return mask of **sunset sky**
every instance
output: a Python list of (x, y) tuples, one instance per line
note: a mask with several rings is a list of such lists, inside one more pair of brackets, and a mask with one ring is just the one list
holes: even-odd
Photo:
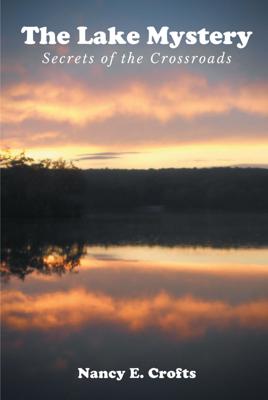
[[(34, 1), (4, 0), (2, 7), (3, 28), (2, 71), (3, 130), (2, 146), (15, 151), (24, 150), (35, 158), (63, 158), (74, 160), (81, 168), (138, 168), (193, 167), (250, 164), (268, 165), (268, 110), (267, 27), (268, 1), (228, 0), (224, 1), (162, 0), (128, 1), (88, 0)], [(170, 49), (165, 46), (145, 46), (145, 39), (137, 46), (78, 46), (75, 41), (65, 46), (26, 46), (20, 30), (23, 25), (47, 26), (52, 31), (68, 30), (72, 35), (78, 25), (88, 26), (90, 33), (116, 26), (119, 30), (138, 31), (146, 38), (146, 26), (153, 25), (158, 28), (166, 24), (173, 30), (186, 31), (204, 28), (214, 31), (254, 31), (246, 48), (240, 50), (234, 46), (181, 46), (177, 49)], [(109, 68), (99, 63), (80, 65), (45, 65), (41, 63), (42, 54), (47, 51), (54, 55), (109, 55), (115, 50), (120, 54), (131, 51), (136, 55), (144, 55), (146, 61), (141, 65), (122, 65), (117, 62)], [(151, 54), (157, 51), (164, 55), (221, 55), (223, 51), (232, 56), (232, 64), (220, 65), (153, 65), (147, 61)]]

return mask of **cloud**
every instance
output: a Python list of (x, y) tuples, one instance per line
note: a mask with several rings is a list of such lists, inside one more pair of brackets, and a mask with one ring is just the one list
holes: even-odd
[(78, 155), (74, 160), (75, 161), (98, 160), (105, 160), (116, 159), (121, 158), (126, 155), (141, 154), (138, 152), (98, 152), (96, 153), (90, 153)]
[[(239, 82), (235, 84), (211, 83), (205, 78), (196, 74), (185, 74), (155, 77), (146, 81), (139, 79), (119, 82), (120, 84), (96, 87), (91, 84), (75, 80), (65, 76), (57, 81), (24, 83), (8, 85), (3, 89), (3, 133), (2, 144), (16, 149), (57, 148), (59, 156), (65, 147), (76, 148), (76, 154), (88, 146), (90, 150), (107, 150), (107, 153), (91, 153), (79, 154), (76, 158), (84, 157), (83, 161), (110, 162), (117, 165), (130, 158), (134, 160), (129, 150), (143, 150), (179, 145), (223, 143), (245, 145), (249, 143), (262, 145), (268, 141), (267, 125), (268, 117), (267, 107), (268, 99), (267, 82)], [(238, 163), (246, 161), (242, 151), (235, 159)], [(68, 157), (75, 158), (69, 151)]]
[(179, 338), (192, 338), (203, 335), (210, 329), (227, 329), (234, 326), (250, 328), (268, 328), (268, 300), (259, 300), (233, 305), (222, 301), (214, 300), (210, 301), (190, 296), (178, 297), (173, 297), (163, 291), (155, 296), (129, 299), (119, 299), (101, 293), (97, 294), (89, 292), (84, 289), (77, 289), (66, 292), (59, 292), (44, 294), (27, 295), (19, 291), (9, 291), (3, 293), (3, 299), (2, 314), (3, 322), (13, 329), (22, 330), (36, 329), (45, 331), (58, 328), (67, 327), (71, 330), (98, 323), (107, 323), (116, 324), (133, 331), (141, 331), (151, 328), (155, 328)]
[(3, 90), (3, 121), (12, 124), (20, 123), (30, 119), (37, 119), (67, 123), (81, 127), (97, 121), (102, 121), (118, 116), (126, 116), (151, 119), (164, 123), (177, 117), (192, 119), (201, 115), (216, 114), (224, 114), (233, 110), (251, 114), (268, 115), (268, 82), (252, 83), (245, 83), (235, 87), (228, 84), (209, 83), (207, 79), (199, 75), (190, 74), (176, 76), (172, 81), (157, 83), (147, 83), (140, 81), (131, 81), (123, 86), (116, 88), (104, 90), (89, 88), (74, 80), (70, 80), (68, 84), (54, 84), (50, 82), (38, 83), (31, 83), (25, 82), (9, 86)]
[(93, 156), (87, 156), (81, 157), (74, 159), (74, 161), (78, 161), (95, 160), (108, 160), (122, 158), (119, 156), (109, 156), (95, 155), (91, 155)]

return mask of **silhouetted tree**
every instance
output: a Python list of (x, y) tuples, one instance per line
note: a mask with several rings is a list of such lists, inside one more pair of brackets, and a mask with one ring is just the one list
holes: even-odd
[(51, 160), (47, 159), (36, 161), (30, 157), (27, 157), (24, 152), (13, 156), (8, 150), (0, 158), (1, 161), (2, 209), (4, 217), (51, 217), (78, 216), (82, 214), (84, 208), (83, 204), (86, 184), (82, 171), (75, 167), (72, 162), (68, 162), (62, 159), (56, 160)]
[(135, 170), (116, 170), (102, 169), (80, 170), (71, 163), (60, 159), (55, 161), (47, 159), (36, 161), (22, 153), (13, 157), (8, 151), (2, 158), (2, 204), (4, 217), (56, 217), (79, 216), (96, 211), (117, 211), (142, 209), (147, 211), (158, 210), (189, 211), (196, 210), (253, 211), (261, 212), (268, 211), (268, 170), (253, 168), (226, 168)]

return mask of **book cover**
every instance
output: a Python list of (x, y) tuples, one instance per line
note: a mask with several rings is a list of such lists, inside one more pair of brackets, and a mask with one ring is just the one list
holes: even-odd
[(2, 100), (1, 169), (2, 232), (1, 247), (1, 387), (3, 400), (163, 399), (260, 400), (267, 397), (268, 265), (268, 146), (267, 1), (171, 0), (80, 0), (36, 1), (2, 0), (2, 19), (1, 96)]

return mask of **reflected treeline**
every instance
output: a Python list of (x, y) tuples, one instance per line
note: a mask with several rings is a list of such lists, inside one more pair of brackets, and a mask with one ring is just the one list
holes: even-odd
[(28, 236), (23, 234), (19, 228), (18, 235), (7, 235), (3, 241), (1, 248), (1, 275), (5, 281), (12, 275), (16, 276), (23, 279), (34, 270), (46, 275), (55, 274), (61, 275), (69, 271), (73, 271), (80, 264), (80, 260), (85, 252), (85, 247), (83, 243), (79, 242), (58, 241), (56, 237), (53, 237), (49, 240), (44, 240), (43, 235), (35, 234)]
[(268, 247), (268, 214), (231, 214), (165, 214), (149, 216), (145, 214), (125, 214), (120, 217), (112, 215), (93, 216), (83, 220), (41, 221), (32, 223), (14, 220), (5, 221), (2, 227), (6, 233), (2, 237), (1, 255), (2, 263), (2, 274), (6, 279), (10, 274), (23, 278), (28, 274), (35, 270), (45, 274), (55, 273), (60, 274), (74, 270), (79, 264), (81, 257), (85, 254), (86, 246), (132, 245), (187, 246), (195, 247), (199, 246), (219, 248), (260, 247)]

